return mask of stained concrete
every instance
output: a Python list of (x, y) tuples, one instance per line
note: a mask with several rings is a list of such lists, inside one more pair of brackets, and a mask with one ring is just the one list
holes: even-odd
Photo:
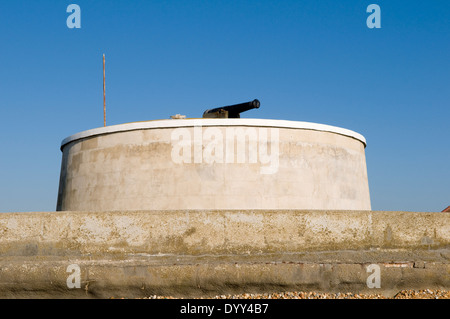
[[(340, 291), (394, 293), (401, 289), (450, 289), (450, 213), (354, 211), (236, 210), (186, 210), (178, 211), (51, 212), (0, 214), (0, 297), (7, 298), (46, 297), (65, 298), (81, 298), (140, 297), (153, 294), (184, 296), (207, 296), (228, 293), (292, 290)], [(366, 280), (370, 274), (367, 267), (372, 264), (379, 265), (381, 272), (381, 288), (368, 288)], [(71, 274), (67, 267), (74, 264), (80, 267), (80, 288), (69, 288), (66, 281)]]
[[(334, 209), (371, 210), (365, 153), (365, 139), (357, 133), (343, 129), (319, 124), (290, 121), (251, 119), (186, 119), (153, 121), (112, 126), (79, 133), (63, 141), (60, 180), (56, 210), (61, 211), (163, 210), (188, 209)], [(184, 149), (180, 144), (187, 145)]]

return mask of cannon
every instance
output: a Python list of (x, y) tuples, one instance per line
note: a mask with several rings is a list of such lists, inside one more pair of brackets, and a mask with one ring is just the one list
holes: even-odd
[(260, 103), (258, 99), (255, 99), (252, 101), (238, 104), (227, 106), (210, 109), (206, 110), (203, 114), (203, 118), (240, 118), (240, 113), (253, 109), (260, 107)]

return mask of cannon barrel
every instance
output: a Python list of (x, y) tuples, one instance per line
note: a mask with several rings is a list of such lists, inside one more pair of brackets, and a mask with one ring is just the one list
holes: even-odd
[(212, 109), (206, 110), (203, 114), (203, 118), (240, 118), (240, 113), (253, 109), (260, 107), (260, 103), (258, 99), (254, 99), (253, 101), (232, 105), (220, 107)]

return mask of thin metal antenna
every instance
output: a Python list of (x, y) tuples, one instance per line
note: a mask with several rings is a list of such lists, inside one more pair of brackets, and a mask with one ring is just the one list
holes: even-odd
[(106, 105), (105, 100), (106, 102), (105, 95), (105, 54), (103, 54), (103, 106), (104, 124), (104, 128), (106, 125)]

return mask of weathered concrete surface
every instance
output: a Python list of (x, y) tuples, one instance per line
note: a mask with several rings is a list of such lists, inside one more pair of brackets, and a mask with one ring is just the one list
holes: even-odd
[(205, 210), (187, 211), (141, 211), (9, 213), (0, 214), (0, 254), (5, 255), (46, 255), (127, 254), (131, 253), (200, 255), (207, 254), (251, 254), (268, 253), (366, 249), (373, 248), (406, 249), (435, 249), (449, 246), (450, 240), (450, 221), (448, 213), (390, 212), (360, 211), (298, 211), (290, 210), (270, 211), (263, 210), (235, 211), (221, 210), (211, 211)]
[(207, 209), (334, 209), (371, 210), (365, 154), (365, 140), (358, 134), (347, 130), (319, 124), (289, 121), (251, 119), (186, 119), (182, 120), (152, 121), (142, 123), (137, 127), (134, 123), (103, 128), (79, 134), (63, 143), (61, 169), (57, 206), (58, 211), (81, 211)]
[[(266, 211), (262, 210), (244, 211), (148, 211), (80, 212), (0, 213), (0, 297), (7, 298), (42, 297), (73, 297), (86, 298), (131, 297), (159, 294), (182, 296), (203, 296), (226, 293), (295, 289), (306, 290), (375, 292), (394, 293), (401, 289), (450, 288), (450, 213), (351, 211)], [(366, 268), (371, 264), (379, 265), (381, 272), (381, 287), (369, 289), (366, 282), (370, 274)], [(71, 264), (79, 265), (81, 286), (70, 289), (67, 285), (67, 278), (72, 274), (66, 270)]]

